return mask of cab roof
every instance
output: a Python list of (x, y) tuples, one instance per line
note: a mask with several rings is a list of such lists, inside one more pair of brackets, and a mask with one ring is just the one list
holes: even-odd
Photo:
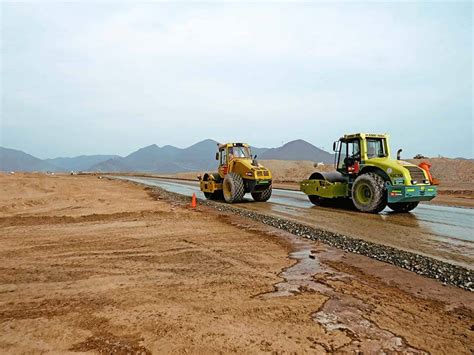
[(359, 138), (363, 139), (368, 138), (389, 138), (389, 135), (387, 134), (383, 134), (365, 133), (356, 133), (352, 134), (348, 134), (343, 136), (342, 139), (346, 140), (347, 139)]
[(246, 143), (218, 143), (218, 148), (221, 149), (227, 147), (248, 147), (250, 146)]

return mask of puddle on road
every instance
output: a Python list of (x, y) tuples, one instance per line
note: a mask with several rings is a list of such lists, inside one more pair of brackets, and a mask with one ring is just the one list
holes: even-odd
[(275, 291), (259, 295), (260, 298), (268, 300), (277, 297), (291, 297), (306, 292), (316, 292), (329, 298), (321, 308), (321, 309), (311, 315), (314, 321), (325, 328), (328, 333), (342, 331), (351, 341), (340, 348), (330, 350), (371, 353), (388, 351), (418, 353), (424, 353), (419, 350), (408, 346), (404, 339), (386, 330), (381, 329), (367, 318), (371, 311), (371, 306), (354, 297), (334, 291), (328, 284), (324, 283), (325, 280), (336, 280), (344, 282), (350, 282), (352, 276), (335, 270), (319, 261), (318, 254), (324, 253), (326, 257), (329, 253), (337, 253), (341, 251), (329, 251), (328, 248), (319, 243), (291, 236), (284, 238), (291, 243), (292, 249), (289, 258), (296, 261), (293, 265), (282, 270), (279, 275), (284, 280), (274, 285)]

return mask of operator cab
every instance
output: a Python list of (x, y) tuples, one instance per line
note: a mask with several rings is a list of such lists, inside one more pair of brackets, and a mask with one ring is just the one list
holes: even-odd
[(218, 151), (216, 154), (216, 158), (219, 162), (219, 173), (223, 176), (227, 174), (229, 164), (232, 160), (236, 158), (245, 159), (252, 159), (250, 148), (247, 144), (243, 143), (229, 143), (227, 144), (218, 144)]
[(382, 158), (389, 157), (389, 153), (386, 138), (386, 136), (375, 134), (353, 134), (351, 135), (346, 135), (338, 141), (334, 142), (333, 147), (335, 154), (335, 164), (336, 170), (343, 174), (355, 175), (359, 173), (360, 165), (365, 163), (366, 160), (377, 158)]
[(250, 147), (242, 146), (235, 145), (237, 146), (232, 146), (228, 148), (229, 160), (229, 161), (233, 159), (234, 158), (244, 158), (251, 159)]

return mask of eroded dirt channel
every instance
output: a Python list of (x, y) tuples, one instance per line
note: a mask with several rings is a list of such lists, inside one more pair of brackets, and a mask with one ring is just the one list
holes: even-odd
[[(315, 292), (328, 298), (324, 305), (312, 314), (314, 321), (323, 326), (328, 333), (339, 331), (344, 332), (350, 341), (337, 349), (346, 352), (378, 353), (387, 351), (418, 353), (425, 353), (424, 350), (411, 347), (403, 337), (381, 328), (367, 316), (373, 309), (355, 296), (339, 293), (331, 287), (330, 281), (336, 282), (349, 283), (353, 277), (349, 274), (335, 269), (320, 261), (321, 256), (333, 260), (336, 252), (331, 252), (322, 246), (317, 247), (317, 243), (291, 237), (290, 241), (293, 250), (288, 256), (296, 262), (291, 266), (285, 269), (278, 275), (285, 280), (275, 285), (275, 291), (258, 296), (266, 299), (277, 297), (288, 297), (295, 296), (303, 292)], [(325, 348), (329, 351), (336, 350), (333, 348)]]

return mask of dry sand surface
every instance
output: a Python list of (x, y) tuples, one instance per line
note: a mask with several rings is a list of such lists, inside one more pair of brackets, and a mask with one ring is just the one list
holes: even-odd
[(324, 352), (387, 351), (471, 354), (474, 350), (474, 299), (473, 294), (358, 255), (348, 254), (318, 243), (306, 241), (273, 229), (200, 206), (196, 210), (162, 198), (159, 193), (128, 183), (87, 176), (3, 175), (0, 180), (0, 352), (5, 353), (73, 352), (114, 353), (187, 353)]

